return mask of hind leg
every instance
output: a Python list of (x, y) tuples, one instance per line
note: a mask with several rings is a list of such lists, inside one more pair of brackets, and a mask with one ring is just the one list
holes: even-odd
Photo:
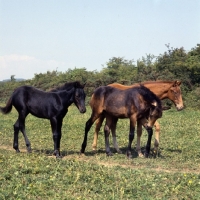
[(31, 144), (26, 134), (25, 128), (25, 124), (21, 127), (21, 131), (24, 137), (25, 142), (26, 146), (28, 152), (31, 153), (32, 152), (31, 145)]
[(92, 147), (95, 152), (97, 149), (97, 145), (98, 135), (101, 127), (104, 119), (104, 115), (102, 115), (97, 119), (96, 124), (94, 136)]
[(18, 141), (19, 129), (20, 129), (19, 126), (19, 118), (13, 126), (14, 128), (14, 135), (13, 148), (17, 151), (15, 152), (20, 152), (19, 147)]
[(106, 119), (106, 123), (104, 127), (105, 142), (105, 145), (106, 153), (108, 156), (112, 156), (113, 155), (110, 149), (109, 138), (110, 132), (110, 128), (112, 124), (112, 118), (107, 116)]
[(31, 144), (26, 134), (25, 127), (25, 119), (28, 114), (29, 113), (27, 113), (24, 111), (22, 111), (20, 115), (18, 116), (20, 116), (19, 119), (19, 127), (21, 132), (22, 132), (25, 142), (27, 150), (30, 154), (31, 150), (32, 152), (31, 148)]
[(113, 145), (116, 150), (118, 153), (122, 153), (120, 149), (119, 148), (116, 137), (116, 127), (118, 119), (116, 118), (117, 119), (113, 119), (111, 127), (112, 136), (113, 140)]
[(29, 141), (25, 131), (25, 120), (21, 120), (20, 118), (20, 116), (14, 125), (14, 135), (13, 148), (17, 151), (15, 152), (20, 152), (19, 147), (18, 138), (19, 134), (19, 130), (21, 131), (24, 137), (28, 153), (29, 152), (31, 152), (31, 146), (30, 141)]
[(96, 120), (97, 119), (98, 119), (101, 113), (99, 115), (98, 113), (96, 114), (92, 113), (92, 114), (88, 121), (86, 122), (85, 127), (85, 132), (84, 139), (81, 146), (81, 154), (84, 154), (86, 146), (87, 146), (87, 141), (88, 133), (93, 124)]

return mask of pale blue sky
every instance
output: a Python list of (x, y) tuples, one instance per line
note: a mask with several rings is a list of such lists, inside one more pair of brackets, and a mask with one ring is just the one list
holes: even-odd
[(33, 78), (35, 73), (43, 73), (49, 71), (56, 70), (64, 72), (71, 68), (85, 68), (90, 71), (96, 70), (100, 71), (112, 57), (123, 57), (128, 60), (133, 60), (137, 61), (147, 54), (153, 54), (157, 56), (167, 50), (165, 44), (170, 43), (170, 46), (176, 48), (184, 47), (185, 50), (190, 50), (200, 42), (200, 0), (194, 0), (190, 1), (188, 0), (0, 0), (0, 80), (6, 79), (13, 75), (17, 78)]

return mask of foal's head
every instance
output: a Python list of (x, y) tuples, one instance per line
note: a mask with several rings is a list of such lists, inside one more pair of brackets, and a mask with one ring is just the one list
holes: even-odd
[(152, 127), (157, 119), (162, 117), (162, 108), (161, 101), (154, 93), (144, 86), (142, 85), (140, 85), (140, 89), (139, 91), (141, 95), (142, 95), (144, 100), (147, 104), (149, 111), (147, 117), (148, 121), (148, 125), (146, 126), (151, 127)]
[(81, 85), (79, 81), (76, 81), (72, 82), (68, 82), (49, 91), (54, 92), (56, 92), (64, 90), (69, 91), (73, 88), (75, 89), (74, 96), (74, 103), (81, 113), (85, 113), (86, 112), (85, 103), (85, 95), (86, 97), (84, 90), (84, 86), (86, 85)]
[(180, 81), (175, 81), (171, 87), (168, 92), (168, 96), (171, 101), (173, 101), (178, 111), (182, 110), (184, 107), (182, 97), (181, 91), (180, 87), (181, 83)]
[(160, 102), (155, 101), (151, 103), (150, 112), (149, 110), (148, 125), (150, 127), (152, 127), (157, 119), (162, 117), (162, 107), (160, 103)]
[(85, 113), (86, 111), (85, 102), (85, 98), (86, 96), (84, 90), (84, 86), (86, 85), (82, 85), (78, 82), (75, 82), (74, 85), (75, 89), (74, 98), (74, 103), (77, 107), (81, 113)]

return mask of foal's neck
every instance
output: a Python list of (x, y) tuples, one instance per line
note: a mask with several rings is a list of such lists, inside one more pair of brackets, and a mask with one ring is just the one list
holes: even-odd
[(72, 90), (67, 91), (63, 91), (59, 92), (59, 96), (61, 97), (63, 104), (68, 104), (69, 107), (73, 102), (74, 100), (74, 96), (75, 88), (70, 89)]
[(154, 82), (156, 83), (147, 83), (143, 85), (145, 86), (151, 90), (154, 94), (157, 94), (155, 95), (159, 97), (158, 98), (162, 100), (166, 98), (168, 98), (168, 92), (171, 87), (171, 83), (165, 83), (157, 82), (159, 83)]

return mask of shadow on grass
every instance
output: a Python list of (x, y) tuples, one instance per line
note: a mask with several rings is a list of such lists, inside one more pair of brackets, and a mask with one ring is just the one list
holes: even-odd
[[(54, 151), (55, 150), (50, 149), (52, 150), (48, 149), (33, 149), (33, 152), (36, 153), (44, 154), (48, 156), (55, 156), (53, 155)], [(62, 157), (68, 156), (71, 155), (77, 155), (81, 153), (77, 151), (61, 151), (60, 153)]]
[(182, 153), (182, 150), (178, 149), (171, 149), (167, 148), (166, 151), (172, 152), (173, 154), (173, 152), (178, 153)]
[[(102, 148), (95, 151), (85, 151), (84, 155), (90, 157), (92, 157), (96, 155), (102, 154), (106, 155), (105, 149), (102, 149)], [(44, 154), (48, 156), (53, 156), (53, 152), (55, 151), (48, 149), (33, 149), (33, 152), (38, 153)], [(75, 155), (81, 155), (80, 151), (76, 151), (70, 150), (69, 151), (63, 150), (65, 151), (61, 151), (61, 156), (63, 157)], [(113, 154), (113, 156), (117, 156), (117, 154), (121, 154), (125, 156), (126, 156), (127, 147), (124, 147), (120, 148), (121, 152), (122, 153), (118, 153), (115, 149), (111, 147), (110, 149)], [(162, 156), (160, 149), (156, 155), (153, 150), (152, 148), (149, 155), (149, 158), (157, 158), (155, 157), (165, 158), (165, 156)], [(135, 148), (133, 148), (132, 151), (132, 159), (134, 159), (138, 157), (138, 154)], [(179, 150), (167, 149), (167, 151), (174, 152), (182, 153), (181, 152), (180, 150)], [(145, 147), (142, 147), (141, 150), (144, 156), (145, 151)]]

